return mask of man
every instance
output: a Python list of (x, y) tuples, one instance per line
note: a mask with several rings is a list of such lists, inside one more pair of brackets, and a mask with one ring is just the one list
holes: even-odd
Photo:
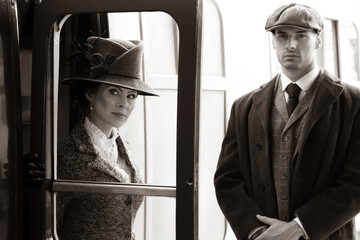
[(260, 88), (245, 95), (236, 100), (233, 105), (214, 180), (218, 202), (224, 214), (238, 239), (277, 240), (309, 239), (314, 240), (327, 239), (350, 240), (355, 239), (354, 218), (360, 210), (360, 90), (341, 82), (334, 76), (317, 66), (315, 60), (316, 51), (322, 46), (321, 36), (323, 27), (322, 19), (315, 10), (306, 6), (297, 4), (290, 4), (279, 8), (268, 18), (265, 29), (273, 33), (273, 45), (281, 66), (282, 72)]

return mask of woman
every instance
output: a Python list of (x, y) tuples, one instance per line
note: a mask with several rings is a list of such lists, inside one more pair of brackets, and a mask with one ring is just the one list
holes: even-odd
[[(140, 94), (153, 96), (157, 95), (151, 87), (141, 80), (141, 65), (143, 46), (142, 41), (134, 41), (114, 40), (97, 37), (90, 37), (87, 41), (87, 49), (81, 47), (76, 53), (82, 60), (87, 59), (89, 70), (86, 75), (62, 80), (67, 84), (71, 84), (75, 90), (77, 97), (75, 102), (79, 105), (81, 110), (86, 116), (79, 121), (72, 130), (69, 136), (58, 143), (58, 162), (57, 171), (59, 179), (85, 181), (132, 183), (140, 183), (141, 180), (133, 159), (129, 153), (127, 143), (120, 138), (118, 129), (124, 125), (135, 106), (136, 97)], [(132, 231), (135, 215), (143, 200), (143, 196), (133, 195), (99, 194), (93, 193), (78, 193), (59, 193), (57, 200), (58, 235), (60, 240), (77, 239), (109, 239), (126, 240), (135, 239)]]

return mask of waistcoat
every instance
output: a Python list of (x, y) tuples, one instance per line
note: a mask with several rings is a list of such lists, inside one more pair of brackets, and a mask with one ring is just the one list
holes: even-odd
[(289, 210), (291, 187), (291, 182), (293, 170), (295, 166), (292, 165), (295, 149), (305, 121), (306, 121), (306, 113), (311, 103), (316, 84), (313, 85), (301, 100), (290, 117), (288, 115), (285, 98), (285, 97), (281, 87), (281, 82), (279, 78), (276, 85), (274, 103), (271, 111), (270, 122), (271, 155), (273, 179), (277, 197), (279, 219), (285, 221), (290, 221), (293, 217)]

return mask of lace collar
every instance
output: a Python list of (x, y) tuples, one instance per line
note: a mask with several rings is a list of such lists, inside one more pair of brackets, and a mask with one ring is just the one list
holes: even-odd
[(112, 161), (110, 162), (115, 163), (117, 162), (118, 154), (118, 150), (116, 140), (119, 136), (118, 130), (114, 127), (111, 132), (110, 138), (107, 138), (105, 134), (95, 125), (86, 117), (84, 122), (84, 126), (88, 133), (90, 137), (95, 149), (103, 159), (107, 161)]

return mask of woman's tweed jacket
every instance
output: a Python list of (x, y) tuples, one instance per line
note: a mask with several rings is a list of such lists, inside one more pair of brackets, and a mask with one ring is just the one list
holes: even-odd
[[(85, 240), (98, 239), (105, 240), (127, 240), (134, 239), (132, 229), (136, 213), (143, 200), (143, 196), (87, 193), (80, 193), (72, 192), (70, 193), (58, 193), (57, 202), (57, 220), (58, 234), (60, 240)], [(122, 173), (116, 166), (116, 162), (112, 165), (101, 159), (96, 152), (83, 124), (83, 120), (81, 120), (75, 126), (68, 137), (58, 143), (58, 178), (68, 180), (107, 182), (125, 182), (125, 178)], [(131, 170), (131, 183), (140, 183), (141, 181), (133, 161), (120, 137), (118, 137), (117, 142), (119, 153)]]

